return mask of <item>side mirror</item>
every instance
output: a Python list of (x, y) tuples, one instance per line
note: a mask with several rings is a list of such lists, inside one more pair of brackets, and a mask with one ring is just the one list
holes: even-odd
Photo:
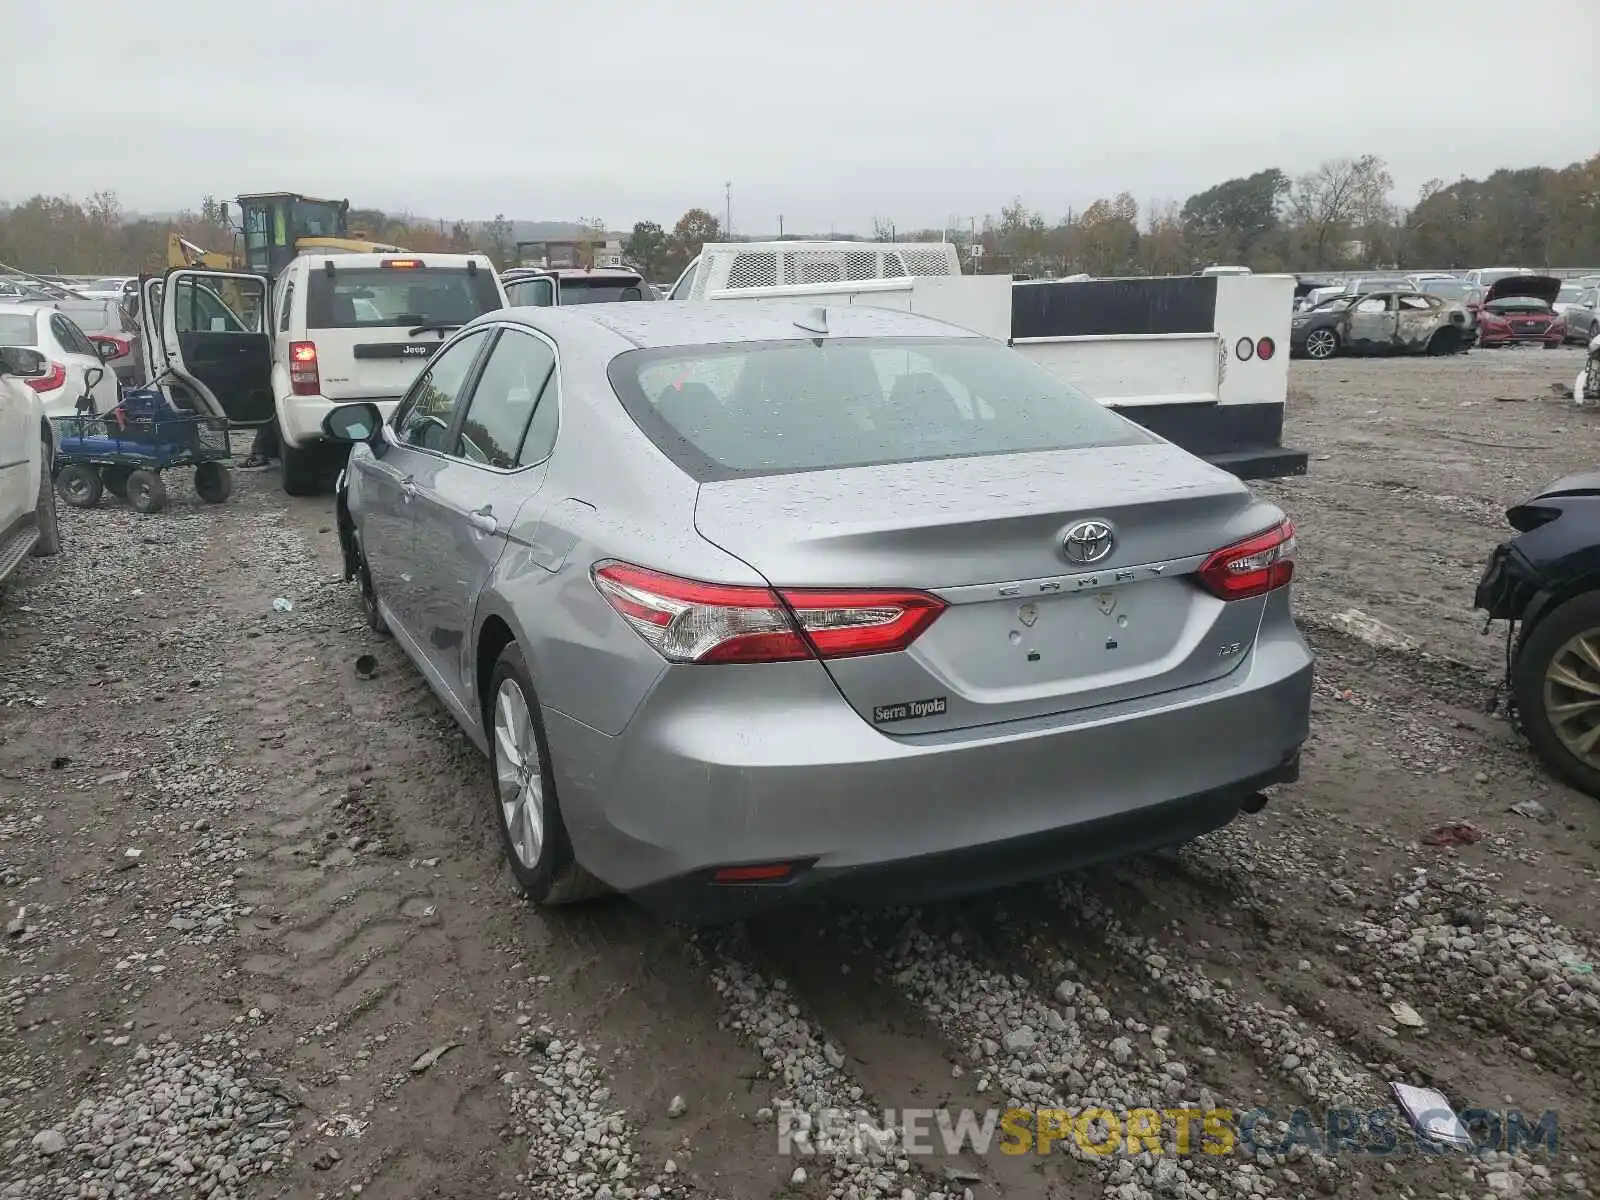
[(114, 343), (109, 341), (92, 339), (94, 343), (97, 354), (102, 363), (111, 361), (119, 356), (122, 349)]
[(639, 301), (643, 299), (642, 290), (636, 286), (629, 286), (622, 289), (619, 295), (619, 301)]
[(23, 347), (6, 346), (0, 348), (0, 374), (24, 378), (32, 378), (44, 376), (47, 372), (47, 360), (42, 353), (31, 348)]
[(382, 416), (375, 404), (361, 402), (336, 405), (327, 415), (322, 424), (323, 431), (330, 439), (350, 443), (363, 443), (372, 440), (382, 426)]

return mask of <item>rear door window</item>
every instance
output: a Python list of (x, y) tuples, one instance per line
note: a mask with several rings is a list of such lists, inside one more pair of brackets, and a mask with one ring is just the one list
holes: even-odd
[(502, 305), (491, 272), (481, 269), (471, 273), (464, 268), (337, 268), (331, 273), (317, 269), (309, 273), (306, 308), (308, 329), (338, 329), (411, 328), (434, 324), (458, 327)]

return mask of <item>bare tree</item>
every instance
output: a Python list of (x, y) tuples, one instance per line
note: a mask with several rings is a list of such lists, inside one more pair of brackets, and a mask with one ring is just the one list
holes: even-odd
[(1343, 256), (1344, 242), (1356, 225), (1380, 212), (1394, 183), (1382, 159), (1370, 154), (1356, 159), (1338, 159), (1326, 161), (1315, 171), (1296, 180), (1289, 196), (1289, 213), (1303, 231), (1314, 268), (1327, 267), (1337, 251)]

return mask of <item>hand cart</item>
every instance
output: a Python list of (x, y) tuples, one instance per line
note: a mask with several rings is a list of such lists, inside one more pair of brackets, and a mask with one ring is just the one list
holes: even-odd
[(139, 513), (155, 513), (167, 505), (167, 491), (160, 473), (174, 467), (193, 466), (195, 490), (205, 503), (220, 504), (232, 494), (233, 480), (228, 464), (232, 458), (227, 420), (175, 409), (157, 389), (126, 390), (118, 406), (102, 416), (86, 414), (51, 418), (57, 441), (55, 486), (62, 499), (72, 507), (89, 508), (97, 506), (105, 488), (122, 497)]

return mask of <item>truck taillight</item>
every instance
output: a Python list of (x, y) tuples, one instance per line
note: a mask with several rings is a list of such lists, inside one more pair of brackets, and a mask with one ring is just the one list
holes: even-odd
[(311, 341), (296, 341), (289, 344), (289, 373), (292, 390), (295, 395), (317, 395), (320, 391), (317, 348)]
[(1269, 360), (1274, 356), (1276, 347), (1274, 339), (1262, 336), (1256, 344), (1256, 357), (1262, 361)]
[(23, 381), (36, 392), (41, 393), (53, 391), (62, 387), (66, 381), (66, 369), (63, 364), (51, 361), (47, 374), (37, 377), (27, 378)]
[(1293, 575), (1295, 547), (1293, 522), (1286, 520), (1272, 529), (1219, 550), (1210, 555), (1198, 570), (1196, 579), (1209, 591), (1223, 600), (1235, 600), (1260, 596), (1290, 583)]
[(676, 663), (768, 663), (819, 658), (827, 659), (906, 650), (947, 607), (937, 596), (908, 590), (784, 589), (706, 583), (682, 579), (622, 563), (598, 563), (593, 572), (595, 584), (608, 602), (640, 636), (668, 661)]

